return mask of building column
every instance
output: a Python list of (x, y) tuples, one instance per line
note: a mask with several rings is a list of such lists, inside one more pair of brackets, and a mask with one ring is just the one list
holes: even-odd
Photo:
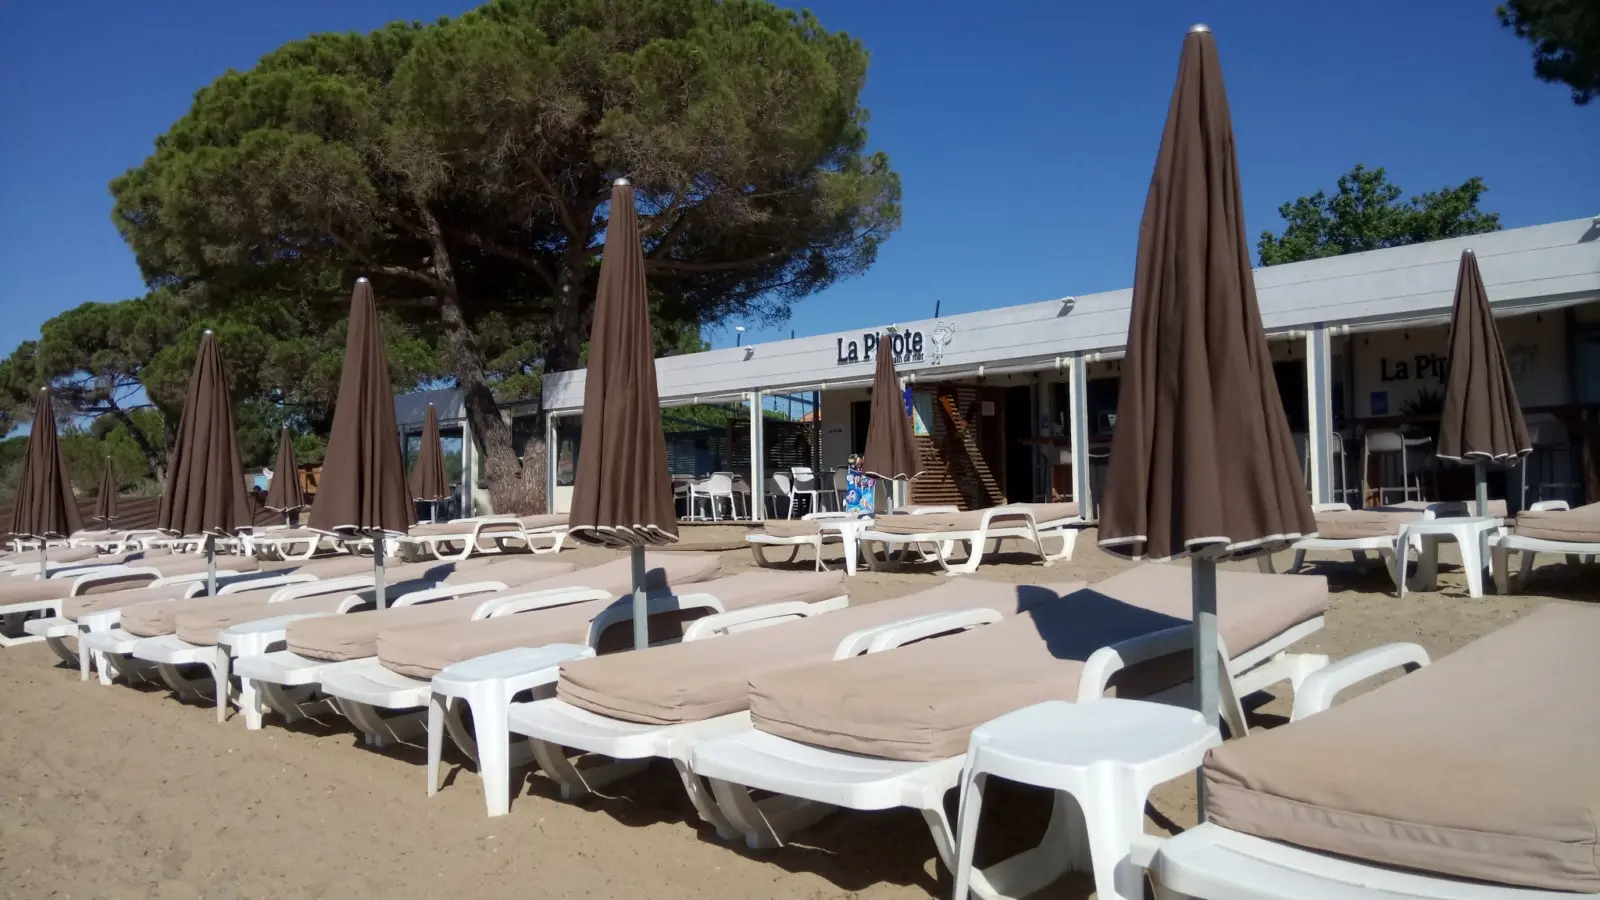
[(546, 456), (546, 468), (547, 513), (553, 515), (556, 511), (555, 497), (557, 482), (557, 464), (558, 458), (557, 435), (557, 417), (555, 413), (546, 414), (546, 434), (545, 438)]
[(761, 522), (764, 518), (765, 505), (764, 466), (764, 417), (762, 408), (764, 394), (760, 389), (746, 393), (750, 403), (750, 439), (751, 445), (750, 468), (750, 507), (748, 511), (753, 521)]
[(1098, 521), (1092, 493), (1088, 439), (1089, 433), (1087, 409), (1087, 359), (1082, 352), (1070, 356), (1068, 391), (1068, 415), (1073, 464), (1074, 500), (1080, 505), (1080, 514), (1087, 520)]
[(1308, 405), (1308, 425), (1307, 450), (1311, 500), (1315, 504), (1335, 502), (1334, 491), (1332, 444), (1332, 370), (1331, 342), (1327, 326), (1320, 323), (1306, 332), (1306, 354)]

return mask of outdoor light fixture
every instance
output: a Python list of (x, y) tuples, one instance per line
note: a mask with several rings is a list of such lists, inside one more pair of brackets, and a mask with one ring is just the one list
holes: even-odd
[(899, 332), (898, 326), (894, 324), (890, 324), (883, 329), (883, 332), (893, 336)]
[(745, 331), (745, 326), (740, 325), (735, 327), (736, 335), (736, 346), (740, 346), (742, 343), (742, 336)]

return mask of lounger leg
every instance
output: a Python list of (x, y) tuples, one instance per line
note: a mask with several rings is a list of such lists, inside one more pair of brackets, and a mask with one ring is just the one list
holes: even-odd
[(941, 542), (939, 546), (938, 561), (945, 571), (945, 575), (969, 574), (976, 571), (982, 559), (985, 541), (980, 538), (969, 542), (965, 542), (968, 549), (968, 557), (964, 562), (958, 565), (950, 565), (949, 556), (954, 542)]
[(1521, 556), (1521, 562), (1518, 583), (1519, 590), (1525, 590), (1531, 578), (1531, 574), (1534, 567), (1537, 554), (1533, 551), (1529, 550), (1523, 550)]
[(1097, 893), (1101, 897), (1143, 897), (1144, 873), (1127, 858), (1132, 847), (1133, 835), (1142, 832), (1143, 810), (1148, 789), (1140, 790), (1144, 786), (1128, 783), (1126, 775), (1107, 772), (1087, 779), (1074, 793), (1083, 813), (1088, 846)]
[[(80, 632), (77, 650), (77, 654), (80, 671), (80, 681), (86, 682), (90, 679), (91, 657), (91, 651), (85, 646)], [(102, 671), (101, 676), (102, 683), (110, 683)]]
[(782, 846), (787, 836), (814, 823), (834, 811), (832, 806), (798, 798), (776, 795), (757, 802), (746, 787), (716, 779), (708, 779), (718, 806), (732, 827), (743, 835), (747, 849), (774, 849)]
[[(1091, 860), (1082, 827), (1083, 817), (1076, 799), (1064, 790), (1054, 792), (1052, 813), (1044, 836), (1036, 846), (981, 870), (972, 870), (968, 859), (968, 881), (970, 894), (982, 898), (1011, 898), (1032, 895), (1069, 871), (1090, 869)], [(967, 804), (963, 799), (962, 808), (963, 837), (958, 843), (959, 853), (970, 853), (971, 842), (965, 838)], [(954, 850), (949, 856), (941, 855), (941, 860), (954, 871)], [(1102, 897), (1141, 897), (1138, 893), (1120, 895), (1101, 893)], [(925, 810), (924, 815), (932, 830), (936, 824)], [(953, 897), (970, 896), (957, 890)], [(978, 822), (973, 821), (974, 837)], [(935, 830), (936, 844), (941, 843)]]
[(729, 841), (738, 837), (738, 832), (723, 814), (705, 780), (691, 771), (687, 763), (680, 759), (673, 759), (674, 764), (691, 802), (697, 812), (704, 821), (715, 829), (719, 839)]
[(64, 638), (56, 637), (46, 638), (47, 646), (60, 658), (66, 663), (76, 665), (79, 661), (79, 657), (75, 648), (68, 647)]
[(1270, 554), (1263, 554), (1257, 558), (1258, 570), (1261, 574), (1275, 574), (1274, 564)]
[(239, 707), (244, 716), (247, 730), (261, 730), (264, 716), (264, 706), (261, 695), (253, 679), (241, 678), (238, 700)]

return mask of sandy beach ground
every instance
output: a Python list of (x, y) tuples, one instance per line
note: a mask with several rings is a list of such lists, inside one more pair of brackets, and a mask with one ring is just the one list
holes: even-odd
[[(417, 898), (461, 895), (476, 898), (648, 897), (653, 898), (917, 898), (949, 895), (949, 883), (918, 813), (836, 813), (779, 851), (753, 852), (723, 843), (695, 818), (670, 767), (661, 766), (618, 783), (607, 797), (577, 805), (563, 803), (543, 776), (523, 771), (509, 817), (486, 819), (479, 778), (458, 756), (447, 757), (448, 782), (436, 797), (426, 797), (421, 747), (370, 751), (341, 719), (286, 728), (270, 717), (264, 731), (247, 733), (240, 718), (216, 725), (209, 708), (179, 701), (165, 689), (82, 683), (40, 643), (0, 651), (0, 896), (15, 898)], [(1330, 560), (1316, 565), (1334, 587), (1325, 629), (1300, 648), (1340, 657), (1386, 641), (1415, 641), (1438, 657), (1549, 602), (1593, 601), (1597, 579), (1546, 556), (1526, 596), (1469, 599), (1459, 570), (1446, 566), (1438, 591), (1394, 597), (1383, 571)], [(1039, 837), (1046, 817), (1047, 798), (1026, 788), (991, 791), (978, 861), (1021, 850)], [(1044, 568), (1022, 555), (1005, 554), (972, 577), (1011, 582), (1097, 580), (1128, 565), (1096, 550), (1091, 532), (1080, 542), (1075, 561)], [(850, 583), (853, 603), (869, 603), (942, 583), (942, 576), (923, 572), (864, 572)], [(1157, 789), (1147, 829), (1160, 832), (1194, 822), (1193, 779), (1184, 778)], [(1253, 713), (1256, 727), (1273, 727), (1289, 711), (1283, 689)], [(1091, 895), (1084, 879), (1073, 877), (1039, 895), (1077, 899)], [(685, 540), (729, 542), (739, 533), (727, 527), (688, 529)], [(583, 548), (562, 556), (580, 564), (611, 558), (608, 552)], [(747, 550), (722, 552), (729, 571), (754, 565)]]

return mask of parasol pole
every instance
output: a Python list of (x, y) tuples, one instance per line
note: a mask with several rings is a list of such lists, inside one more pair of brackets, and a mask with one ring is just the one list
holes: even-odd
[(635, 544), (631, 550), (633, 593), (633, 619), (634, 645), (636, 650), (644, 650), (649, 646), (647, 609), (645, 547), (641, 544)]
[[(1210, 556), (1195, 556), (1191, 561), (1195, 638), (1194, 659), (1197, 706), (1206, 724), (1213, 728), (1219, 728), (1219, 711), (1220, 703), (1217, 640), (1217, 600), (1216, 559)], [(1197, 774), (1197, 803), (1200, 823), (1206, 822), (1207, 807), (1203, 768)]]

